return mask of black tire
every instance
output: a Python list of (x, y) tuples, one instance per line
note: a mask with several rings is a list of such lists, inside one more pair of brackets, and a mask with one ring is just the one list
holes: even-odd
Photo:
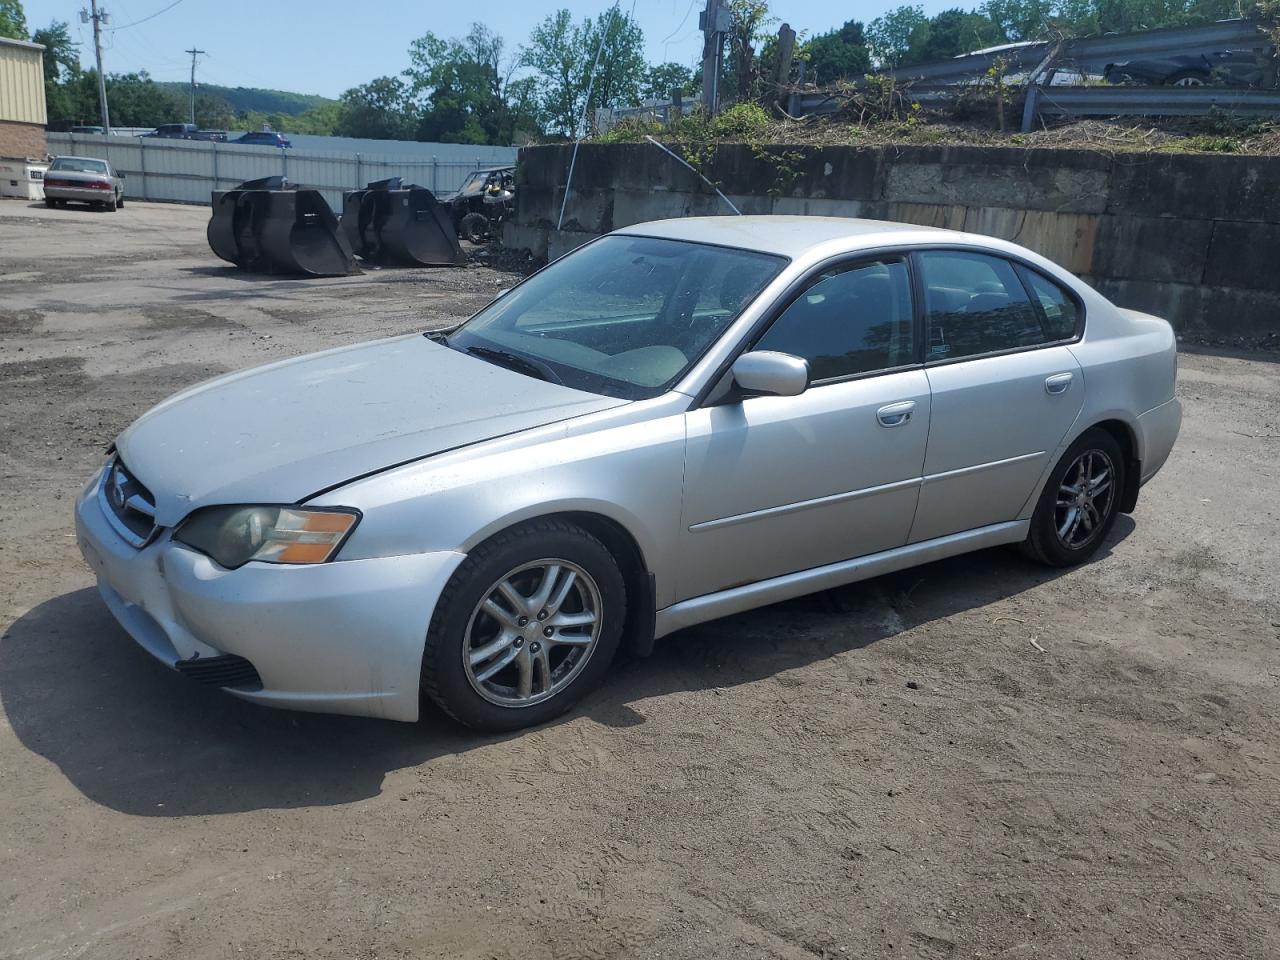
[(118, 201), (114, 198), (105, 204), (107, 212), (116, 212), (118, 208)]
[[(1126, 463), (1121, 449), (1111, 434), (1100, 428), (1092, 428), (1080, 436), (1065, 452), (1048, 479), (1031, 520), (1029, 535), (1022, 548), (1025, 554), (1049, 566), (1066, 567), (1085, 562), (1100, 548), (1116, 519), (1126, 480)], [(1110, 483), (1104, 488), (1099, 482), (1096, 494), (1091, 495), (1092, 511), (1075, 507), (1081, 521), (1078, 528), (1071, 528), (1071, 534), (1065, 539), (1059, 530), (1073, 519), (1071, 504), (1060, 504), (1059, 498), (1075, 500), (1072, 495), (1064, 491), (1064, 486), (1078, 486), (1072, 482), (1081, 476), (1080, 466), (1091, 453), (1096, 459), (1091, 465), (1097, 470), (1096, 457), (1105, 457)], [(1101, 523), (1091, 519), (1095, 514), (1101, 517)]]
[(117, 207), (122, 209), (125, 205), (125, 200), (122, 194), (117, 197)]
[[(426, 639), (421, 676), (422, 691), (445, 712), (468, 727), (491, 732), (509, 731), (543, 723), (567, 711), (602, 680), (619, 646), (626, 616), (627, 589), (616, 559), (598, 539), (574, 524), (559, 519), (541, 519), (524, 523), (494, 536), (472, 551), (451, 578), (437, 602)], [(497, 704), (479, 693), (463, 663), (464, 649), (475, 650), (468, 632), (473, 616), (494, 585), (521, 566), (542, 560), (568, 561), (586, 573), (598, 591), (600, 606), (597, 638), (576, 675), (548, 699), (522, 706)], [(536, 641), (529, 639), (529, 649), (534, 650)], [(572, 656), (573, 647), (563, 657)]]
[(460, 222), (459, 231), (464, 238), (473, 243), (481, 243), (487, 238), (490, 232), (490, 225), (488, 220), (483, 214), (472, 212), (465, 215)]
[(51, 208), (56, 208), (57, 204), (57, 201), (51, 198), (45, 198), (45, 203), (46, 207)]

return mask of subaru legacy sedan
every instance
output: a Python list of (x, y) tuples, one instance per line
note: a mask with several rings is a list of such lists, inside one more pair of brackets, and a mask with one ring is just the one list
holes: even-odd
[(548, 721), (600, 683), (621, 645), (646, 654), (657, 638), (711, 619), (972, 550), (1014, 544), (1038, 562), (1063, 567), (1089, 559), (1167, 459), (1180, 426), (1174, 333), (1164, 320), (1117, 307), (1052, 262), (1014, 244), (974, 235), (869, 220), (746, 216), (640, 223), (591, 242), (521, 282), (457, 328), (345, 347), (224, 376), (189, 389), (155, 406), (121, 434), (76, 503), (78, 540), (110, 611), (147, 651), (182, 674), (259, 704), (415, 721), (425, 696), (466, 725), (497, 731)]

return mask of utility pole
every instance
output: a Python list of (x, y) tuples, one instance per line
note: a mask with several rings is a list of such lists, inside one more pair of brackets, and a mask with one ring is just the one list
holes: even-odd
[(185, 51), (186, 53), (190, 54), (192, 59), (191, 68), (190, 101), (190, 122), (193, 126), (196, 125), (195, 110), (196, 84), (195, 75), (197, 56), (208, 52), (196, 48), (192, 48)]
[(107, 10), (98, 10), (98, 0), (90, 0), (90, 10), (81, 9), (81, 22), (92, 20), (99, 93), (101, 124), (105, 134), (110, 134), (110, 121), (103, 66), (101, 39), (101, 25), (108, 20)]
[(699, 26), (704, 34), (704, 46), (702, 66), (702, 105), (707, 117), (717, 113), (719, 98), (719, 83), (722, 63), (724, 39), (730, 28), (731, 13), (723, 6), (722, 0), (707, 0), (705, 11), (700, 14)]

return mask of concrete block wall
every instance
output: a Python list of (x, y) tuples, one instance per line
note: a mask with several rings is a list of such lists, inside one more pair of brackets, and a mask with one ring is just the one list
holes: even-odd
[[(1107, 155), (1090, 151), (971, 147), (779, 147), (758, 151), (744, 145), (721, 145), (705, 170), (743, 213), (848, 216), (919, 223), (1001, 237), (1029, 247), (1070, 269), (1122, 306), (1158, 313), (1184, 331), (1215, 335), (1251, 335), (1280, 331), (1280, 158), (1213, 155)], [(666, 218), (731, 213), (722, 201), (691, 172), (650, 144), (587, 145), (580, 148), (562, 231), (556, 229), (572, 147), (534, 147), (521, 150), (516, 214), (505, 227), (506, 245), (530, 250), (539, 258), (555, 258), (597, 235), (634, 223)], [(786, 150), (781, 160), (767, 154)]]

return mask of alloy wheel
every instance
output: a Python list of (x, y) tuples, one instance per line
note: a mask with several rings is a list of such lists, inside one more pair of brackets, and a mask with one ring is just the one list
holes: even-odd
[(560, 559), (543, 559), (519, 566), (496, 581), (485, 592), (471, 614), (462, 644), (463, 667), (472, 688), (490, 703), (513, 708), (526, 707), (550, 699), (568, 687), (582, 671), (599, 642), (603, 614), (600, 591), (594, 579), (579, 565)]
[(1112, 510), (1115, 494), (1115, 469), (1110, 457), (1104, 452), (1095, 449), (1084, 451), (1068, 468), (1061, 481), (1055, 506), (1055, 526), (1059, 540), (1067, 549), (1077, 550), (1083, 548), (1099, 535)]

